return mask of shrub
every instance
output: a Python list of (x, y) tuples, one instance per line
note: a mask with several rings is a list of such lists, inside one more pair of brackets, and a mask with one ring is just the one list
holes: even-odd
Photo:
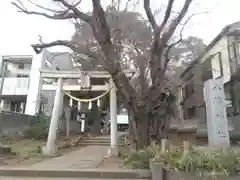
[(183, 154), (183, 150), (177, 149), (176, 150), (162, 154), (159, 156), (155, 156), (154, 161), (158, 162), (162, 162), (164, 164), (168, 167), (177, 171), (186, 172), (199, 173), (197, 174), (201, 175), (205, 173), (223, 173), (226, 175), (236, 174), (237, 172), (237, 168), (238, 168), (240, 164), (239, 159), (239, 155), (233, 151), (229, 151), (221, 152), (223, 151), (213, 152), (209, 152), (197, 151), (193, 150), (189, 152), (189, 153), (185, 155)]
[(149, 169), (149, 163), (150, 159), (154, 158), (156, 154), (160, 151), (160, 146), (154, 143), (153, 142), (150, 146), (144, 149), (133, 153), (129, 155), (126, 159), (124, 163), (124, 166), (126, 166), (130, 168), (137, 169)]
[(25, 131), (24, 135), (25, 135), (26, 138), (30, 138), (35, 140), (46, 139), (48, 135), (49, 126), (50, 122), (50, 118), (49, 117), (42, 114), (41, 114), (39, 115), (38, 116), (38, 117), (36, 121), (32, 122), (29, 129)]

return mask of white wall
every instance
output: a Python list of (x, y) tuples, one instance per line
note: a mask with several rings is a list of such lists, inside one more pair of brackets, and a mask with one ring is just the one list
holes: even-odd
[[(4, 78), (4, 82), (2, 95), (27, 95), (28, 92), (29, 78)], [(0, 81), (1, 83), (1, 78)]]
[(8, 63), (7, 66), (7, 70), (6, 70), (7, 72), (6, 77), (18, 77), (16, 76), (20, 74), (23, 75), (30, 75), (31, 68), (31, 64), (29, 63), (24, 64), (24, 69), (20, 69), (18, 68), (18, 64), (14, 64)]

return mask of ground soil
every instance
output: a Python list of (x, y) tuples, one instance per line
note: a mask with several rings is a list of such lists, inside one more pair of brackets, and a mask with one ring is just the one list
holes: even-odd
[[(51, 157), (47, 157), (42, 155), (41, 153), (41, 149), (46, 143), (46, 141), (40, 140), (20, 139), (12, 139), (10, 140), (5, 140), (3, 144), (3, 142), (1, 143), (5, 146), (11, 147), (11, 151), (14, 153), (11, 155), (6, 155), (0, 154), (0, 167), (22, 167), (31, 165), (42, 161), (48, 159), (53, 158)], [(72, 151), (78, 148), (78, 149), (80, 148), (76, 145), (66, 145), (76, 141), (79, 137), (80, 136), (70, 136), (67, 142), (65, 137), (60, 137), (57, 142), (57, 144), (59, 147), (59, 155), (63, 155), (64, 154)]]

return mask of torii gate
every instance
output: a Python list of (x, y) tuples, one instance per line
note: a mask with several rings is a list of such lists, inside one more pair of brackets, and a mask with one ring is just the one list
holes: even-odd
[[(63, 91), (80, 91), (81, 89), (81, 85), (64, 85), (63, 82), (64, 79), (82, 79), (83, 74), (87, 74), (89, 78), (109, 78), (109, 83), (105, 85), (95, 85), (91, 86), (91, 89), (82, 89), (82, 90), (99, 91), (105, 91), (110, 90), (110, 112), (111, 132), (110, 130), (111, 144), (108, 153), (109, 156), (118, 156), (117, 128), (117, 101), (116, 88), (110, 74), (106, 71), (84, 71), (84, 73), (80, 71), (62, 71), (56, 70), (40, 69), (40, 77), (45, 78), (58, 79), (57, 85), (45, 85), (39, 86), (38, 95), (41, 89), (46, 90), (56, 90), (56, 93), (52, 113), (51, 120), (48, 137), (47, 144), (43, 149), (43, 153), (50, 156), (56, 154), (57, 149), (55, 143), (56, 139), (57, 127), (59, 118), (60, 110), (62, 106), (62, 99), (61, 101)], [(126, 76), (130, 78), (134, 75), (135, 71), (134, 69), (123, 70)]]

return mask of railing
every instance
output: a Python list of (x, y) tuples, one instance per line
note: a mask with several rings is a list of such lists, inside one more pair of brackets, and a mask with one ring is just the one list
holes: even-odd
[[(29, 78), (4, 78), (4, 83), (3, 88), (2, 95), (27, 95), (29, 83)], [(1, 78), (0, 81), (1, 83)]]

